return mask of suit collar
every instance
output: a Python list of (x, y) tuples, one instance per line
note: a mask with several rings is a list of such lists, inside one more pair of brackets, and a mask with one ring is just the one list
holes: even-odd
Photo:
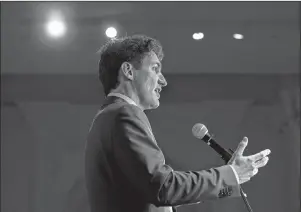
[(113, 96), (118, 97), (122, 99), (130, 104), (132, 104), (136, 106), (138, 105), (134, 102), (134, 100), (127, 96), (123, 94), (119, 93), (111, 92), (113, 93), (109, 93), (108, 96)]
[(104, 101), (105, 102), (103, 103), (108, 105), (109, 104), (121, 102), (127, 102), (125, 100), (119, 97), (115, 96), (107, 96)]
[(120, 103), (127, 102), (121, 98), (114, 96), (107, 96), (104, 100), (104, 101), (101, 107), (102, 109), (111, 104), (116, 103)]

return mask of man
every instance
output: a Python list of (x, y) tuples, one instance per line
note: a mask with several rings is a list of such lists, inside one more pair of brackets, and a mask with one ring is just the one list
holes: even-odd
[(182, 172), (173, 170), (165, 161), (163, 154), (152, 132), (151, 126), (144, 111), (157, 108), (159, 104), (160, 92), (167, 83), (161, 71), (161, 62), (163, 58), (162, 48), (158, 41), (146, 36), (137, 35), (119, 39), (111, 40), (100, 50), (99, 77), (107, 98), (94, 119), (87, 139), (85, 157), (85, 164), (86, 184), (91, 212), (167, 212), (175, 210), (175, 206), (196, 203), (207, 200), (212, 200), (227, 197), (240, 197), (239, 185), (247, 181), (256, 174), (259, 168), (265, 166), (268, 160), (269, 149), (251, 156), (241, 156), (247, 144), (247, 137), (242, 140), (228, 165), (206, 170), (199, 170)]

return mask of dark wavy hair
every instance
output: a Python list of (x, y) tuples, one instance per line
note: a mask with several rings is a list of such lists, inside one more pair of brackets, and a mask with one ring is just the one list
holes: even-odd
[(100, 55), (99, 66), (99, 80), (101, 81), (106, 97), (110, 91), (118, 86), (118, 78), (119, 70), (123, 62), (130, 62), (136, 69), (140, 68), (142, 61), (146, 55), (153, 51), (157, 56), (160, 61), (163, 59), (164, 55), (161, 45), (159, 41), (153, 38), (143, 35), (135, 35), (122, 38), (114, 39), (109, 40), (105, 45), (103, 45), (99, 51)]

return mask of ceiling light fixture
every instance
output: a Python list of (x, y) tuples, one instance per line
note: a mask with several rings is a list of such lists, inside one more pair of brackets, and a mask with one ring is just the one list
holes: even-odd
[(110, 38), (112, 38), (116, 37), (117, 33), (117, 31), (114, 27), (111, 27), (107, 28), (106, 32), (106, 36)]
[(243, 39), (245, 37), (241, 34), (235, 34), (232, 36), (236, 39)]
[(200, 32), (198, 33), (194, 33), (192, 37), (193, 37), (194, 40), (199, 40), (204, 38), (204, 34)]

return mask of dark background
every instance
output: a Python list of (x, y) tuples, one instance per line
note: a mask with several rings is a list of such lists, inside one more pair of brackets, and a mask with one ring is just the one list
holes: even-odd
[[(83, 179), (83, 155), (86, 136), (92, 120), (103, 100), (103, 94), (97, 78), (97, 50), (107, 39), (104, 34), (105, 28), (112, 25), (118, 28), (120, 36), (142, 33), (160, 39), (166, 56), (163, 62), (163, 71), (168, 82), (166, 89), (162, 91), (160, 108), (147, 112), (157, 141), (165, 153), (168, 162), (177, 170), (197, 170), (223, 165), (222, 160), (204, 143), (192, 137), (191, 128), (197, 122), (204, 123), (215, 135), (222, 146), (235, 149), (243, 136), (248, 136), (250, 142), (244, 154), (252, 154), (269, 147), (272, 152), (269, 163), (249, 182), (243, 185), (254, 212), (300, 212), (300, 84), (299, 51), (300, 41), (299, 2), (108, 2), (1, 2), (1, 187), (1, 212), (88, 212)], [(246, 211), (242, 200), (238, 198), (206, 202), (202, 204), (180, 207), (178, 211), (235, 212)], [(53, 41), (44, 34), (43, 27), (52, 8), (59, 10), (64, 14), (68, 29), (66, 36)], [(198, 41), (192, 40), (192, 33), (201, 31), (205, 34), (204, 39)], [(246, 37), (242, 40), (233, 40), (232, 33), (241, 33)]]

